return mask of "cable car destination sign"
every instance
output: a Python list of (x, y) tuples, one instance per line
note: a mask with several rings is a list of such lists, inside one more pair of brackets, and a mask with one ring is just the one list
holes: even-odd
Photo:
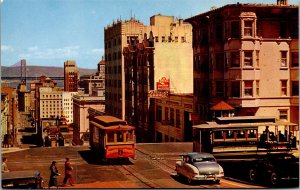
[(156, 84), (157, 90), (150, 90), (148, 93), (148, 97), (151, 98), (164, 98), (168, 97), (170, 88), (170, 83), (169, 79), (165, 78), (167, 77), (162, 77)]

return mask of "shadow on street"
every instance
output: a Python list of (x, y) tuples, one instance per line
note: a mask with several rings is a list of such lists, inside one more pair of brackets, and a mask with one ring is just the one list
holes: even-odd
[(105, 160), (98, 154), (91, 150), (81, 150), (83, 151), (78, 151), (79, 155), (88, 163), (94, 165), (133, 165), (133, 163), (127, 158), (121, 158), (109, 159)]

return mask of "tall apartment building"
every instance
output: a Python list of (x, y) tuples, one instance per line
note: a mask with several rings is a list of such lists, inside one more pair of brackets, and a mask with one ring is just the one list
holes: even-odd
[(40, 118), (41, 120), (51, 118), (56, 118), (61, 117), (63, 109), (62, 102), (62, 96), (63, 92), (62, 89), (55, 88), (49, 87), (40, 87), (39, 90), (39, 104), (40, 108), (39, 112)]
[[(162, 79), (168, 80), (170, 84), (169, 88), (172, 93), (193, 93), (193, 80), (192, 41), (192, 26), (180, 19), (176, 19), (172, 16), (153, 15), (150, 19), (150, 26), (145, 27), (144, 39), (129, 43), (127, 48), (126, 46), (123, 51), (125, 62), (125, 112), (125, 120), (130, 121), (137, 129), (137, 135), (139, 135), (142, 141), (152, 141), (154, 138), (154, 124), (155, 116), (154, 117), (155, 108), (154, 101), (148, 98), (148, 94), (150, 90), (158, 90), (157, 84)], [(148, 137), (148, 139), (143, 139), (144, 137)]]
[(62, 110), (64, 117), (65, 115), (66, 123), (69, 124), (73, 123), (73, 96), (77, 94), (79, 92), (62, 92)]
[(144, 31), (144, 24), (132, 18), (133, 19), (123, 21), (119, 21), (115, 22), (111, 25), (107, 26), (104, 30), (105, 50), (105, 86), (106, 84), (105, 93), (105, 97), (106, 101), (105, 112), (109, 114), (113, 115), (121, 119), (125, 119), (125, 86), (124, 63), (124, 59), (122, 55), (123, 48), (136, 39), (142, 39)]
[(294, 123), (299, 123), (299, 89), (298, 32), (298, 16), (299, 14), (297, 5), (287, 5), (287, 1), (278, 0), (278, 4), (230, 4), (192, 17), (185, 20), (193, 25), (194, 79), (194, 95), (196, 106), (195, 110), (200, 116), (200, 120), (205, 120), (209, 118), (209, 110), (211, 106), (222, 100), (224, 100), (235, 108), (236, 115), (271, 116), (290, 121)]
[(77, 92), (78, 90), (78, 86), (79, 70), (76, 65), (76, 62), (74, 61), (68, 60), (64, 62), (64, 91), (73, 92)]

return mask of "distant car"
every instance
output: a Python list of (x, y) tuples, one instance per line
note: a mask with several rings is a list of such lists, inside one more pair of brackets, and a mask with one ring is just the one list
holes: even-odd
[(180, 155), (182, 156), (182, 160), (176, 162), (176, 171), (178, 176), (181, 176), (186, 178), (188, 182), (189, 183), (190, 183), (195, 180), (212, 181), (216, 183), (220, 183), (220, 178), (224, 177), (224, 171), (222, 167), (218, 164), (215, 158), (212, 154), (207, 153), (203, 153), (191, 152), (193, 153), (188, 153), (184, 155)]
[(254, 182), (259, 180), (263, 180), (271, 185), (275, 186), (279, 184), (284, 181), (288, 181), (287, 180), (299, 182), (299, 159), (297, 159), (294, 155), (286, 153), (276, 153), (278, 154), (272, 153), (274, 154), (269, 154), (260, 156), (255, 160), (252, 162), (251, 167), (249, 171), (249, 179)]

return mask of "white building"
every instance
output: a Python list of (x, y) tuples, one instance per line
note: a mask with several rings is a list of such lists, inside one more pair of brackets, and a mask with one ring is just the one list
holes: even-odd
[(73, 96), (77, 94), (79, 92), (63, 92), (62, 95), (62, 110), (64, 115), (67, 120), (67, 124), (73, 123)]

